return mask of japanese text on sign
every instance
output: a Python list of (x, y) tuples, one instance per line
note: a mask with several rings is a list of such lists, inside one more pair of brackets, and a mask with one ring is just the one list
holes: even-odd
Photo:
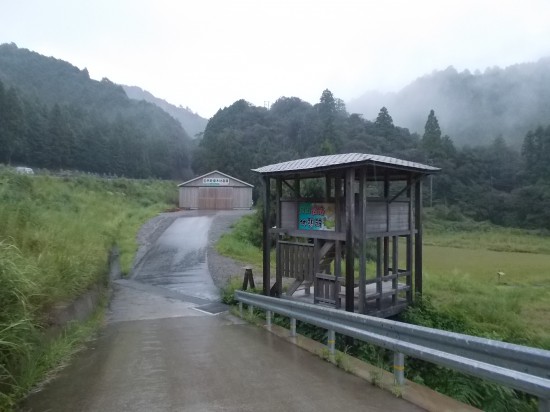
[(227, 178), (215, 178), (209, 177), (211, 178), (203, 178), (203, 184), (210, 185), (218, 186), (219, 185), (229, 185), (229, 179)]
[(324, 230), (335, 231), (335, 223), (334, 204), (326, 203), (300, 203), (299, 207), (298, 226), (298, 230)]

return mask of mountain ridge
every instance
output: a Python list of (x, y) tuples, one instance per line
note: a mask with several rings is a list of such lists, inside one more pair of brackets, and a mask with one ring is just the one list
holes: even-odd
[(452, 66), (420, 77), (397, 92), (391, 93), (382, 93), (375, 91), (369, 91), (348, 103), (348, 111), (362, 114), (367, 118), (374, 118), (382, 106), (385, 106), (396, 123), (422, 135), (429, 110), (434, 110), (444, 133), (448, 134), (458, 145), (475, 145), (481, 143), (487, 144), (498, 137), (502, 137), (512, 145), (518, 147), (526, 133), (541, 124), (546, 124), (550, 114), (550, 57), (544, 57), (535, 62), (514, 64), (505, 68), (494, 67), (488, 68), (482, 73), (478, 71), (472, 73), (468, 70), (459, 72)]
[(190, 166), (191, 140), (179, 122), (156, 105), (145, 101), (137, 101), (129, 98), (122, 87), (105, 78), (99, 81), (90, 78), (87, 69), (80, 69), (65, 61), (47, 56), (11, 44), (0, 44), (0, 162), (20, 164), (51, 169), (71, 169), (122, 176), (143, 178), (152, 177), (181, 179), (191, 175)]
[(137, 100), (144, 100), (157, 106), (170, 115), (179, 122), (191, 138), (195, 138), (204, 132), (208, 120), (193, 112), (188, 108), (184, 108), (181, 106), (177, 106), (170, 103), (165, 100), (155, 96), (148, 91), (136, 86), (121, 85), (129, 98)]

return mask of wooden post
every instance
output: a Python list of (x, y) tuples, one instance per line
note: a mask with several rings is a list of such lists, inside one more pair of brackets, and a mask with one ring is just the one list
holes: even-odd
[[(282, 294), (282, 264), (280, 254), (280, 244), (279, 246), (280, 235), (277, 234), (276, 245), (276, 288), (275, 295), (279, 298)], [(281, 228), (282, 224), (281, 199), (282, 195), (282, 178), (277, 178), (276, 183), (276, 226), (278, 229)]]
[[(340, 176), (336, 176), (334, 179), (334, 185), (335, 215), (336, 219), (335, 226), (335, 232), (342, 232), (341, 217), (341, 208), (342, 186), (342, 180)], [(336, 240), (335, 245), (335, 253), (334, 274), (337, 280), (342, 274), (341, 268), (342, 258), (341, 260), (342, 252), (342, 244), (340, 240)], [(335, 288), (335, 294), (336, 308), (340, 308), (340, 300), (339, 296), (340, 292), (340, 287)]]
[(328, 202), (331, 197), (331, 177), (327, 175), (325, 175), (325, 201)]
[(383, 266), (382, 268), (383, 262), (383, 257), (382, 238), (378, 236), (377, 241), (377, 251), (376, 274), (376, 292), (377, 296), (376, 301), (377, 309), (380, 310), (382, 306), (381, 304), (382, 302), (382, 286)]
[(392, 236), (392, 273), (395, 277), (392, 280), (392, 286), (393, 292), (392, 299), (392, 305), (395, 306), (398, 301), (398, 292), (397, 294), (399, 280), (398, 277), (399, 272), (398, 267), (399, 262), (398, 255), (398, 236)]
[(296, 199), (300, 198), (301, 194), (300, 193), (300, 179), (298, 178), (297, 177), (294, 181), (294, 187), (295, 197)]
[[(321, 260), (320, 253), (320, 240), (316, 238), (312, 240), (314, 241), (313, 255), (313, 279), (314, 283), (317, 277), (317, 273), (320, 273), (320, 258)], [(319, 294), (319, 290), (315, 290), (316, 286), (314, 286), (314, 295)], [(310, 294), (309, 289), (310, 288), (306, 288), (305, 290), (305, 294), (308, 295)], [(318, 285), (318, 282), (315, 283)]]
[(334, 179), (335, 204), (335, 217), (336, 215), (335, 230), (337, 232), (342, 232), (342, 223), (340, 219), (342, 215), (341, 210), (342, 185), (342, 181), (339, 176)]
[[(390, 215), (389, 192), (390, 185), (388, 173), (384, 173), (384, 194), (386, 209), (386, 232), (390, 232)], [(390, 242), (388, 241), (390, 240), (388, 236), (384, 236), (383, 241), (383, 261), (384, 267), (383, 272), (383, 276), (386, 277), (389, 275)], [(381, 293), (383, 289), (381, 283), (380, 287)], [(383, 302), (380, 300), (380, 304)]]
[(255, 288), (255, 284), (252, 271), (252, 268), (247, 266), (246, 268), (245, 266), (245, 271), (242, 289), (246, 291), (249, 285), (253, 289)]
[(415, 274), (414, 285), (416, 294), (422, 294), (422, 263), (423, 265), (422, 257), (423, 253), (422, 246), (422, 181), (418, 180), (415, 185), (415, 231), (416, 229), (415, 238), (415, 256), (414, 260)]
[(346, 226), (346, 280), (345, 291), (346, 299), (345, 309), (349, 312), (354, 312), (354, 237), (355, 215), (355, 196), (354, 192), (355, 172), (353, 168), (346, 169), (345, 188)]
[(270, 245), (271, 242), (270, 229), (270, 178), (266, 175), (263, 179), (264, 185), (264, 211), (263, 234), (263, 293), (266, 297), (270, 295)]
[(410, 304), (413, 302), (412, 279), (413, 255), (412, 248), (413, 250), (413, 233), (414, 229), (413, 216), (412, 189), (411, 191), (412, 179), (410, 174), (407, 179), (407, 185), (408, 211), (408, 220), (409, 224), (408, 228), (409, 232), (406, 238), (406, 270), (408, 273), (406, 280), (406, 282), (408, 289), (406, 293), (407, 297), (407, 303)]
[(359, 171), (359, 198), (361, 203), (360, 208), (358, 237), (359, 243), (359, 296), (358, 309), (359, 313), (364, 314), (366, 313), (366, 211), (367, 194), (366, 191), (366, 168), (362, 167)]

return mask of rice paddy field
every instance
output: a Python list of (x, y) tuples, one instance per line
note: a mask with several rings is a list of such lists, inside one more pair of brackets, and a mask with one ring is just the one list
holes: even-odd
[[(532, 231), (494, 226), (487, 223), (464, 220), (460, 222), (440, 221), (428, 215), (425, 220), (424, 247), (424, 294), (438, 311), (468, 326), (463, 332), (516, 343), (550, 349), (550, 233), (543, 231)], [(235, 224), (232, 233), (224, 235), (217, 244), (218, 252), (260, 269), (262, 260), (260, 249), (254, 245), (254, 232), (258, 230), (257, 216), (246, 216)], [(374, 271), (374, 265), (372, 261), (368, 266), (368, 270)], [(272, 264), (276, 261), (272, 255)]]
[(431, 300), (437, 308), (462, 317), (485, 336), (528, 345), (550, 349), (550, 236), (532, 232), (494, 227), (487, 229), (484, 225), (481, 230), (435, 231), (428, 229), (425, 236), (424, 257), (424, 292)]

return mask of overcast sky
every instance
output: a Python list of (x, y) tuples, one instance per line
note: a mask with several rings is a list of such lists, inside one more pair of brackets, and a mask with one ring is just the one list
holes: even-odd
[(0, 43), (14, 42), (20, 47), (65, 60), (80, 68), (87, 68), (92, 78), (99, 79), (106, 77), (115, 83), (136, 85), (174, 104), (187, 106), (204, 117), (210, 117), (218, 110), (241, 98), (260, 106), (284, 96), (296, 96), (312, 103), (317, 102), (323, 90), (328, 87), (335, 96), (348, 101), (369, 90), (396, 91), (420, 76), (452, 65), (459, 70), (483, 70), (489, 66), (506, 66), (550, 56), (550, 0), (544, 0), (464, 0), (456, 1), (434, 0), (373, 1), (329, 0), (197, 0), (193, 1), (143, 0), (0, 0)]

